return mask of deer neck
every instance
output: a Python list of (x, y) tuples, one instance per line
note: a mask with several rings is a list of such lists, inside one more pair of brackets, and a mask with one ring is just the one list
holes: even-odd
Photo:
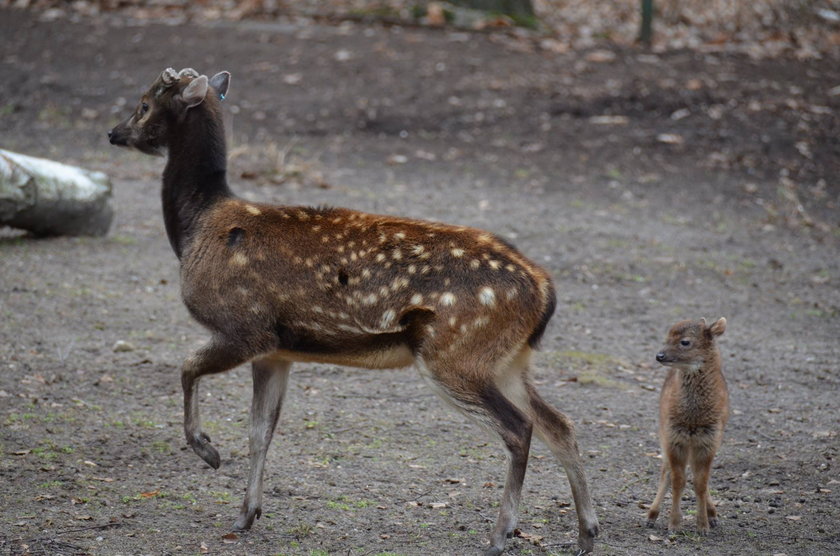
[(200, 105), (188, 110), (182, 122), (174, 126), (168, 145), (168, 159), (163, 175), (162, 201), (165, 226), (170, 243), (179, 260), (189, 243), (203, 213), (217, 201), (232, 196), (226, 177), (227, 158), (223, 123), (215, 99), (209, 98)]

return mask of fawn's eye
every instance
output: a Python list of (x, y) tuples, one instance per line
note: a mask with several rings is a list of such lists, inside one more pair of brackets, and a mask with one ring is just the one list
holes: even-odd
[(683, 339), (680, 341), (680, 345), (686, 347), (690, 346), (691, 345), (691, 341), (687, 339)]
[(147, 103), (143, 102), (142, 104), (141, 102), (141, 115), (146, 113), (149, 109), (149, 105)]

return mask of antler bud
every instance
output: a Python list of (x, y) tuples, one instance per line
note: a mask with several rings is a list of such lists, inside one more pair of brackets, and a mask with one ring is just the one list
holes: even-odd
[(172, 68), (167, 68), (160, 74), (160, 79), (163, 85), (167, 87), (172, 85), (176, 83), (179, 78), (179, 74)]

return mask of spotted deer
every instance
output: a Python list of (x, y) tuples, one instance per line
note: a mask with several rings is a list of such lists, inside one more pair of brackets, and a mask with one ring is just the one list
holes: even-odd
[(652, 528), (660, 512), (660, 507), (667, 489), (668, 475), (671, 476), (672, 502), (668, 529), (679, 530), (682, 520), (680, 500), (686, 481), (686, 465), (691, 465), (698, 508), (696, 513), (697, 527), (701, 534), (707, 534), (710, 528), (717, 525), (716, 508), (710, 496), (708, 486), (712, 462), (721, 443), (729, 412), (728, 390), (722, 371), (721, 356), (715, 340), (726, 330), (726, 318), (721, 318), (708, 327), (704, 319), (679, 322), (670, 329), (663, 348), (656, 356), (656, 360), (669, 368), (660, 396), (659, 435), (663, 459), (657, 494), (649, 510), (647, 525)]
[(184, 431), (188, 444), (210, 466), (218, 469), (221, 457), (199, 425), (198, 394), (200, 378), (252, 362), (253, 394), (250, 418), (250, 472), (245, 497), (234, 528), (247, 530), (261, 514), (264, 461), (277, 423), (292, 362), (316, 362), (376, 369), (415, 366), (444, 400), (499, 434), (510, 458), (499, 515), (486, 554), (500, 554), (517, 523), (517, 511), (533, 430), (548, 446), (566, 470), (579, 521), (579, 554), (591, 552), (598, 527), (571, 420), (542, 400), (529, 377), (529, 361), (555, 308), (555, 292), (549, 275), (499, 237), (478, 229), (336, 208), (277, 206), (245, 201), (233, 195), (226, 179), (226, 149), (220, 100), (228, 93), (230, 74), (223, 71), (209, 78), (188, 68), (177, 72), (169, 67), (153, 83), (130, 116), (109, 133), (110, 143), (168, 157), (162, 179), (162, 206), (167, 236), (180, 262), (182, 298), (191, 315), (210, 332), (210, 340), (184, 361), (181, 373), (184, 401)]

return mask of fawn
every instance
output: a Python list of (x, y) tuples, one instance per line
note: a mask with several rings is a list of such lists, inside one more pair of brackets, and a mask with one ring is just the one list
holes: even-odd
[(694, 476), (693, 480), (697, 501), (697, 528), (701, 534), (707, 534), (710, 528), (717, 526), (717, 513), (707, 487), (713, 459), (721, 443), (729, 412), (728, 390), (722, 371), (721, 355), (714, 340), (726, 330), (726, 318), (720, 318), (709, 327), (704, 319), (679, 322), (670, 329), (664, 347), (656, 356), (656, 360), (669, 368), (660, 396), (659, 435), (663, 458), (657, 494), (648, 512), (647, 527), (653, 527), (666, 491), (669, 471), (671, 475), (672, 501), (669, 523), (669, 530), (679, 530), (682, 519), (680, 504), (681, 494), (686, 482), (685, 466), (690, 462)]
[(150, 154), (168, 154), (162, 185), (163, 214), (168, 238), (180, 262), (183, 301), (193, 317), (212, 333), (209, 342), (186, 360), (182, 368), (186, 441), (212, 468), (219, 468), (221, 458), (200, 426), (197, 395), (200, 378), (251, 362), (253, 383), (249, 444), (250, 472), (245, 497), (234, 528), (247, 530), (261, 514), (264, 461), (276, 427), (292, 362), (320, 362), (376, 369), (415, 365), (440, 396), (499, 435), (509, 455), (509, 465), (499, 514), (486, 554), (500, 554), (516, 525), (518, 505), (533, 431), (547, 444), (566, 470), (579, 520), (579, 555), (592, 551), (598, 527), (571, 420), (541, 399), (529, 378), (529, 360), (555, 308), (555, 292), (549, 275), (500, 238), (480, 230), (404, 218), (368, 214), (347, 209), (276, 206), (247, 202), (232, 195), (226, 179), (226, 151), (220, 101), (227, 93), (231, 74), (223, 71), (209, 78), (189, 68), (177, 72), (170, 68), (162, 72), (141, 99), (133, 114), (109, 132), (110, 143)]

